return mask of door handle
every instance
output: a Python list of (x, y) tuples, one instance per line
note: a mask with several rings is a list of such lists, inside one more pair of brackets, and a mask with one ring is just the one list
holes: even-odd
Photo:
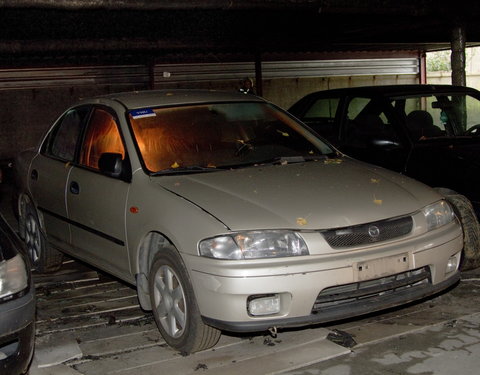
[(38, 171), (35, 169), (34, 168), (31, 172), (31, 179), (36, 181), (37, 179), (38, 181)]
[(80, 193), (80, 189), (79, 185), (76, 181), (72, 181), (70, 185), (70, 193), (78, 195)]

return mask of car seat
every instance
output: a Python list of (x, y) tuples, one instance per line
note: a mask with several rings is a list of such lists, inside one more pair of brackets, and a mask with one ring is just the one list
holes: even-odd
[(426, 138), (433, 137), (437, 137), (443, 135), (443, 133), (441, 129), (433, 123), (433, 118), (429, 112), (422, 110), (414, 110), (407, 115), (406, 120), (406, 125), (412, 137), (415, 141)]

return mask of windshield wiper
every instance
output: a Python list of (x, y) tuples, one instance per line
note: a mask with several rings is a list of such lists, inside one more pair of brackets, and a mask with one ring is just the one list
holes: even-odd
[(206, 167), (195, 165), (194, 166), (190, 166), (171, 168), (164, 169), (160, 171), (149, 174), (152, 176), (166, 175), (183, 174), (193, 173), (212, 172), (222, 170), (216, 167)]
[(329, 157), (326, 155), (310, 155), (308, 156), (286, 156), (276, 157), (262, 161), (261, 161), (254, 163), (258, 165), (273, 164), (288, 164), (301, 163), (311, 161), (315, 161), (327, 159)]

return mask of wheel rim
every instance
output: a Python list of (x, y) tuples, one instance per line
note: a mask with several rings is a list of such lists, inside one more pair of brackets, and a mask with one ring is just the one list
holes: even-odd
[(40, 229), (38, 223), (35, 218), (31, 215), (27, 215), (26, 219), (25, 228), (25, 239), (27, 250), (29, 254), (32, 261), (35, 262), (39, 259), (41, 248), (41, 237)]
[(176, 273), (169, 266), (163, 265), (156, 272), (154, 280), (154, 298), (155, 308), (159, 322), (167, 334), (173, 338), (177, 338), (181, 336), (185, 330), (186, 320), (186, 300), (184, 290)]

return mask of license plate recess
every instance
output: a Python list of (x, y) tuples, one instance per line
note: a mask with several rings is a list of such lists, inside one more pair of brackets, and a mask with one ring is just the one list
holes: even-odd
[(356, 280), (360, 281), (378, 278), (407, 271), (410, 263), (408, 254), (395, 255), (397, 256), (385, 257), (356, 263), (353, 265), (356, 278)]

